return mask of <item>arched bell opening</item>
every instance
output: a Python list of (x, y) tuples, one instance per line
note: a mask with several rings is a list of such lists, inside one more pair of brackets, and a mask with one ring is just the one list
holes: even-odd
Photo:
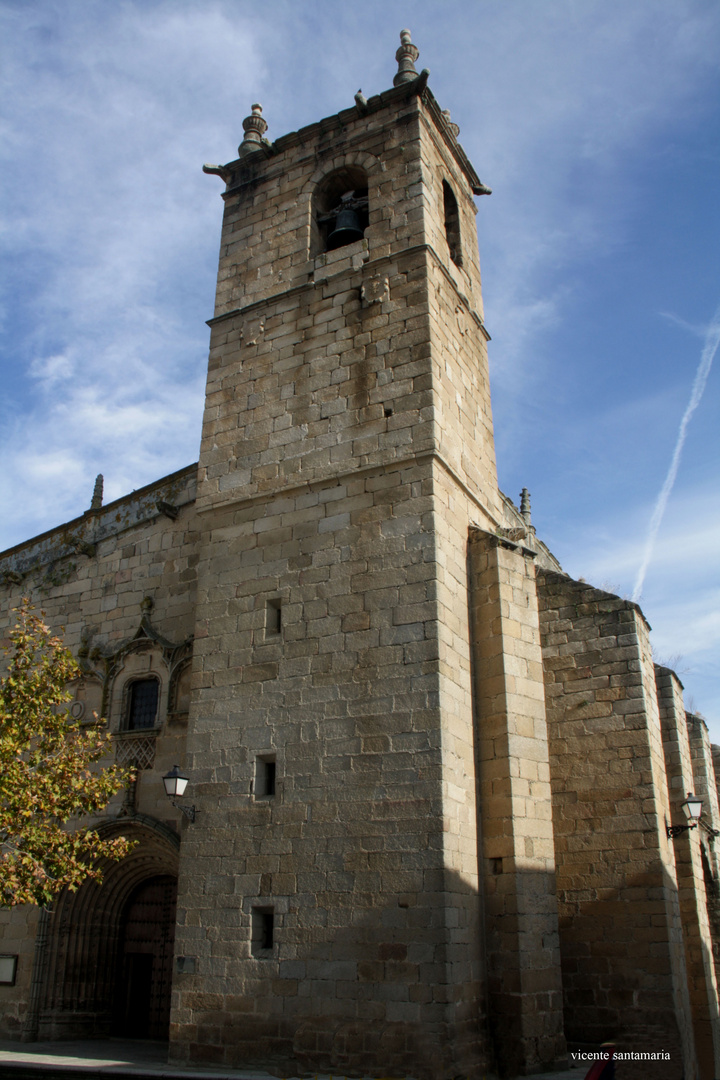
[(443, 204), (445, 232), (451, 260), (458, 266), (462, 266), (462, 256), (460, 222), (457, 200), (453, 191), (447, 181), (443, 180), (442, 186), (443, 194)]
[[(167, 1038), (167, 1020), (161, 1019), (169, 1016), (169, 980), (165, 974), (172, 959), (175, 920), (174, 899), (178, 870), (179, 838), (160, 822), (141, 816), (103, 825), (99, 830), (104, 836), (123, 835), (139, 843), (120, 863), (105, 862), (103, 884), (87, 881), (75, 893), (63, 892), (48, 918), (45, 939), (36, 949), (31, 1012), (25, 1026), (24, 1038), (30, 1040), (104, 1038), (121, 1032), (128, 1037)], [(134, 952), (160, 958), (150, 981), (154, 980), (155, 1018), (152, 1025), (136, 1026), (131, 1036), (132, 1016), (128, 1017), (123, 1004), (127, 997), (127, 958)], [(163, 916), (154, 916), (144, 942), (137, 944), (137, 922), (143, 904), (158, 904), (158, 889)], [(133, 985), (137, 987), (141, 964), (148, 970), (148, 960), (139, 962)]]
[(311, 252), (313, 256), (345, 246), (363, 238), (369, 223), (368, 186), (367, 174), (360, 166), (349, 165), (333, 171), (318, 184), (313, 197), (313, 215)]

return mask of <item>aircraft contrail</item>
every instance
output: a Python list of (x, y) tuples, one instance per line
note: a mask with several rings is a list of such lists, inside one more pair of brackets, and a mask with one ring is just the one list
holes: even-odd
[(650, 522), (643, 559), (637, 577), (632, 597), (635, 602), (639, 600), (649, 564), (653, 555), (657, 535), (676, 477), (689, 422), (702, 397), (716, 352), (720, 343), (720, 308), (718, 308), (707, 330), (699, 364), (693, 384), (689, 402), (681, 420), (672, 459), (663, 485), (656, 502)]

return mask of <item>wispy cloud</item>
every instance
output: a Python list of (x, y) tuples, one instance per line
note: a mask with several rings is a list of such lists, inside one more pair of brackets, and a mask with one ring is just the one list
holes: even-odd
[(705, 336), (705, 342), (693, 384), (689, 401), (681, 420), (670, 465), (668, 471), (651, 516), (645, 548), (633, 591), (633, 599), (637, 601), (641, 596), (647, 570), (652, 558), (658, 533), (677, 474), (690, 420), (701, 400), (710, 372), (714, 357), (720, 344), (720, 306), (716, 312)]
[[(630, 592), (651, 510), (644, 499), (675, 401), (682, 365), (664, 380), (643, 336), (622, 352), (616, 342), (633, 337), (621, 299), (605, 288), (635, 256), (636, 227), (653, 189), (675, 190), (676, 138), (714, 109), (720, 23), (717, 8), (701, 0), (659, 0), (649, 7), (616, 0), (558, 0), (545, 4), (370, 0), (361, 6), (270, 0), (260, 7), (243, 0), (128, 0), (120, 4), (79, 4), (74, 0), (28, 0), (0, 5), (0, 41), (4, 41), (1, 132), (4, 290), (0, 298), (5, 364), (0, 426), (4, 449), (0, 499), (11, 511), (0, 524), (3, 547), (76, 515), (87, 508), (96, 472), (104, 472), (109, 499), (194, 460), (197, 450), (221, 214), (220, 183), (201, 174), (200, 164), (233, 158), (250, 103), (262, 100), (271, 139), (350, 105), (358, 85), (370, 96), (392, 85), (399, 28), (409, 24), (437, 99), (461, 126), (460, 141), (494, 195), (479, 201), (478, 217), (500, 470), (538, 474), (537, 525), (547, 513), (553, 532), (576, 545), (569, 570), (583, 574), (582, 554), (602, 562), (602, 536), (608, 564), (602, 575)], [(563, 328), (603, 305), (595, 333), (603, 344), (590, 362), (578, 334), (564, 346)], [(694, 549), (689, 525), (682, 537), (669, 515), (658, 537), (652, 567), (665, 567), (667, 535)], [(649, 314), (672, 307), (677, 325), (702, 318), (674, 295), (671, 301), (652, 296)], [(683, 461), (687, 466), (704, 411), (695, 414)], [(681, 470), (671, 508), (683, 494)], [(638, 260), (637, 277), (647, 273), (649, 263)]]
[(232, 155), (225, 125), (234, 110), (240, 131), (244, 104), (232, 106), (223, 87), (231, 71), (232, 91), (251, 100), (265, 69), (254, 21), (221, 5), (126, 4), (99, 9), (89, 5), (31, 4), (2, 12), (9, 49), (5, 65), (5, 129), (4, 252), (13, 273), (4, 278), (5, 392), (0, 410), (5, 450), (0, 492), (15, 512), (5, 523), (3, 540), (7, 545), (84, 510), (95, 472), (107, 473), (107, 497), (118, 495), (192, 461), (197, 454), (208, 336), (204, 322), (212, 313), (213, 267), (221, 208), (218, 189), (200, 172), (200, 164), (220, 148)]
[[(673, 491), (670, 502), (671, 510), (657, 538), (652, 564), (653, 573), (647, 600), (640, 603), (652, 627), (651, 639), (654, 653), (662, 660), (682, 656), (680, 676), (695, 704), (708, 718), (713, 741), (720, 744), (720, 685), (717, 678), (717, 661), (720, 654), (720, 587), (717, 583), (716, 560), (712, 539), (720, 530), (720, 507), (700, 483), (692, 487)], [(611, 515), (606, 508), (603, 518), (593, 519), (589, 516), (567, 525), (559, 554), (565, 570), (575, 577), (582, 577), (595, 586), (629, 599), (644, 548), (646, 519), (644, 506), (633, 508), (621, 503)]]

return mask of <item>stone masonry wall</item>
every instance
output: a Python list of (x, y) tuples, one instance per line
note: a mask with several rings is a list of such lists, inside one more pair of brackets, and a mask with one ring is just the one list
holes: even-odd
[[(459, 775), (472, 758), (472, 718), (468, 668), (460, 679), (440, 650), (441, 618), (458, 603), (445, 574), (464, 562), (468, 517), (451, 540), (438, 535), (433, 454), (437, 453), (441, 394), (435, 385), (442, 364), (430, 329), (429, 266), (445, 260), (445, 306), (461, 287), (480, 291), (474, 228), (466, 235), (467, 267), (453, 276), (444, 230), (441, 167), (454, 183), (466, 230), (473, 200), (443, 120), (444, 157), (434, 147), (420, 97), (401, 89), (382, 96), (365, 117), (353, 109), (275, 142), (272, 153), (230, 165), (200, 467), (199, 517), (203, 525), (190, 760), (203, 804), (198, 826), (186, 840), (180, 882), (179, 949), (197, 957), (197, 975), (178, 979), (172, 1027), (173, 1053), (179, 1058), (234, 1063), (275, 1059), (325, 1071), (346, 1068), (451, 1077), (488, 1059), (481, 1026), (477, 844), (463, 828), (476, 817), (473, 775)], [(367, 176), (370, 221), (364, 238), (335, 251), (315, 253), (312, 216), (316, 187), (336, 172), (355, 177), (362, 168)], [(447, 453), (464, 469), (460, 444), (491, 440), (488, 408), (466, 428), (454, 401), (444, 426)], [(442, 362), (464, 394), (474, 353), (483, 372), (479, 316), (470, 316), (466, 343)], [(258, 760), (275, 756), (278, 789), (272, 799), (254, 797)], [(268, 955), (259, 955), (253, 928), (265, 908), (275, 921), (276, 942)], [(499, 503), (493, 471), (481, 484), (476, 466), (476, 497)], [(468, 657), (467, 589), (462, 589), (459, 631)], [(280, 605), (282, 630), (268, 636), (268, 609)], [(445, 245), (440, 254), (427, 246), (430, 233)]]
[[(429, 497), (430, 464), (389, 471), (381, 469), (273, 499), (252, 500), (214, 516), (210, 542), (200, 570), (200, 614), (196, 645), (197, 704), (189, 744), (189, 764), (202, 810), (195, 828), (186, 836), (180, 885), (178, 950), (197, 959), (197, 976), (179, 976), (172, 1037), (177, 1056), (221, 1063), (295, 1059), (315, 1068), (347, 1068), (352, 1050), (355, 1068), (423, 1071), (438, 1077), (454, 1067), (447, 1029), (447, 951), (454, 934), (451, 895), (458, 890), (444, 873), (441, 737), (436, 656), (437, 605), (432, 582), (437, 574)], [(271, 956), (253, 954), (252, 911), (268, 905), (274, 909), (277, 942)], [(252, 788), (257, 756), (273, 754), (277, 762), (277, 792), (272, 799), (254, 798)], [(282, 635), (268, 641), (265, 625), (266, 602), (277, 597), (282, 603)]]
[(451, 908), (458, 922), (450, 931), (448, 989), (457, 1018), (454, 1041), (475, 1048), (475, 1056), (468, 1056), (468, 1070), (493, 1068), (494, 1048), (489, 1038), (488, 989), (485, 976), (482, 859), (480, 852), (478, 786), (476, 762), (477, 736), (473, 711), (470, 616), (470, 584), (468, 571), (467, 540), (469, 523), (479, 518), (491, 528), (479, 505), (471, 499), (437, 458), (433, 465), (433, 492), (435, 542), (437, 551), (438, 655), (441, 716), (444, 860), (448, 888), (454, 892)]
[(718, 758), (718, 748), (710, 745), (707, 725), (700, 715), (685, 713), (692, 762), (693, 792), (703, 800), (703, 812), (698, 834), (707, 901), (716, 977), (720, 971), (720, 880), (718, 872), (718, 836), (720, 832), (720, 824), (718, 812), (717, 762)]
[[(142, 737), (144, 764), (129, 808), (135, 813), (151, 815), (178, 830), (182, 818), (165, 797), (161, 776), (174, 762), (183, 763), (189, 700), (181, 698), (184, 682), (179, 676), (190, 655), (194, 620), (198, 531), (194, 511), (195, 465), (114, 503), (0, 555), (1, 632), (14, 623), (13, 611), (26, 595), (56, 633), (64, 630), (64, 642), (81, 661), (84, 676), (73, 688), (76, 701), (84, 701), (88, 720), (94, 711), (108, 718), (111, 732), (118, 733), (117, 746), (130, 753), (136, 737), (122, 732), (127, 682), (138, 675), (154, 674), (161, 682), (158, 732)], [(1, 1033), (8, 1037), (19, 1037), (27, 1018), (33, 975), (36, 910), (22, 907), (0, 911), (0, 951), (19, 955), (16, 986), (0, 986)], [(114, 820), (127, 796), (122, 792), (115, 796), (102, 820)], [(177, 516), (174, 520), (156, 507), (158, 502), (176, 508)]]
[(470, 533), (471, 603), (476, 707), (478, 782), (485, 901), (486, 957), (490, 1015), (502, 1075), (514, 1075), (551, 1066), (565, 1056), (562, 1014), (562, 1000), (548, 746), (533, 553), (476, 528)]
[[(220, 501), (238, 491), (249, 494), (396, 459), (435, 446), (499, 517), (473, 203), (470, 187), (447, 139), (440, 136), (419, 97), (393, 94), (392, 106), (365, 118), (350, 110), (331, 119), (277, 141), (269, 161), (257, 152), (248, 161), (227, 166), (235, 171), (226, 193), (216, 317), (213, 321), (198, 505)], [(363, 239), (336, 250), (313, 255), (308, 223), (314, 189), (328, 174), (360, 168), (367, 174), (370, 222)], [(459, 202), (464, 239), (463, 267), (453, 264), (445, 236), (442, 178), (450, 180)], [(290, 269), (279, 255), (289, 234), (296, 249)], [(437, 316), (438, 326), (431, 339), (430, 316)]]
[(448, 278), (444, 267), (431, 259), (429, 300), (432, 314), (433, 351), (434, 425), (436, 449), (461, 484), (466, 485), (470, 494), (480, 501), (486, 514), (498, 525), (502, 515), (497, 482), (485, 332), (470, 305), (461, 299), (456, 287)]
[[(213, 325), (204, 432), (201, 453), (201, 506), (322, 479), (428, 451), (432, 437), (432, 395), (427, 375), (429, 369), (425, 258), (419, 252), (365, 265), (368, 252), (358, 240), (354, 257), (343, 248), (329, 254), (322, 280), (295, 293), (263, 304), (264, 330), (251, 342), (248, 315), (233, 316)], [(371, 304), (362, 301), (360, 290), (379, 268), (388, 280), (389, 296)]]
[(691, 713), (686, 713), (686, 721), (692, 761), (692, 770), (694, 785), (694, 793), (703, 800), (703, 813), (701, 821), (708, 829), (703, 828), (706, 854), (714, 880), (718, 881), (720, 866), (716, 845), (712, 837), (712, 832), (720, 830), (720, 813), (712, 750), (707, 725), (702, 717)]
[[(718, 992), (708, 912), (708, 899), (704, 877), (701, 833), (697, 829), (681, 832), (673, 840), (690, 1000), (696, 1048), (701, 1078), (712, 1080), (720, 1071), (718, 1059), (719, 1026), (718, 1021)], [(672, 818), (667, 824), (683, 825), (687, 823), (681, 805), (694, 786), (690, 745), (680, 682), (672, 671), (656, 664), (655, 671)]]
[(661, 733), (646, 624), (637, 606), (559, 575), (543, 571), (538, 578), (549, 740), (566, 1033), (569, 1042), (599, 1043), (613, 1038), (621, 1049), (667, 1050), (672, 1061), (654, 1064), (658, 1076), (694, 1075), (695, 1059), (674, 860), (665, 826), (670, 814)]

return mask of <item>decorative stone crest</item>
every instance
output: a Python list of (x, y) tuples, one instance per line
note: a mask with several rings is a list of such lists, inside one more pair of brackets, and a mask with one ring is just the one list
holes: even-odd
[(261, 148), (263, 141), (263, 136), (269, 126), (262, 115), (262, 106), (258, 103), (251, 105), (252, 113), (243, 120), (244, 139), (238, 148), (238, 157), (243, 157)]
[(19, 585), (24, 579), (25, 575), (21, 573), (11, 570), (7, 570), (2, 576), (2, 584), (12, 584)]
[(403, 29), (400, 33), (401, 46), (397, 50), (395, 59), (398, 63), (398, 72), (393, 79), (393, 85), (398, 86), (402, 84), (415, 81), (419, 77), (414, 65), (419, 56), (419, 50), (411, 41), (411, 33), (409, 29)]
[(361, 289), (361, 299), (368, 305), (383, 302), (390, 299), (389, 286), (389, 280), (387, 276), (377, 275), (364, 282)]
[(73, 549), (75, 553), (84, 555), (89, 558), (93, 558), (96, 553), (96, 546), (93, 542), (78, 538), (74, 543)]
[(499, 528), (496, 533), (503, 538), (515, 543), (519, 543), (526, 539), (527, 539), (528, 534), (526, 529), (521, 527), (510, 528), (511, 527)]
[(249, 319), (244, 323), (240, 333), (240, 339), (244, 346), (248, 346), (257, 345), (264, 332), (265, 320), (263, 315), (258, 317)]

